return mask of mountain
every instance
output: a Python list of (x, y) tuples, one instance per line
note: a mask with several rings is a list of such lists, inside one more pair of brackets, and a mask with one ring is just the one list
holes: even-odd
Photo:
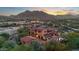
[(23, 12), (18, 14), (19, 15), (14, 16), (14, 18), (26, 20), (34, 20), (32, 19), (36, 20), (34, 19), (39, 20), (46, 20), (44, 21), (49, 20), (54, 20), (58, 19), (56, 20), (65, 19), (79, 19), (79, 15), (73, 15), (69, 13), (70, 14), (64, 15), (52, 15), (42, 11), (27, 11), (29, 10)]
[(73, 15), (69, 14), (65, 15), (58, 15), (54, 16), (56, 15), (51, 15), (45, 12), (41, 11), (27, 11), (29, 10), (25, 11), (16, 15), (6, 16), (0, 16), (0, 21), (20, 21), (24, 20), (28, 21), (33, 20), (40, 20), (44, 21), (49, 20), (55, 20), (53, 21), (58, 20), (63, 20), (61, 19), (65, 20), (63, 19), (69, 20), (67, 19), (72, 19), (77, 20), (75, 19), (79, 20), (79, 15)]
[(54, 19), (54, 15), (50, 15), (42, 11), (27, 11), (23, 12), (15, 16), (15, 18), (25, 19), (24, 20), (30, 19), (33, 20), (31, 19), (43, 20), (50, 20)]

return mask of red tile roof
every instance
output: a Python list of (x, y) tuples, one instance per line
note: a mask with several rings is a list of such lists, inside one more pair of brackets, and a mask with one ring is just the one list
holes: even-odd
[(33, 40), (37, 38), (30, 36), (26, 36), (21, 38), (21, 43), (24, 44), (28, 44), (29, 42), (29, 45), (32, 41)]

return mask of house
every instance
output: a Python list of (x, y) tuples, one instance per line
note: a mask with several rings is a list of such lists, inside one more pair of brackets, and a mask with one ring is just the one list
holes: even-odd
[(26, 37), (22, 37), (20, 40), (22, 44), (31, 44), (32, 40), (36, 40), (36, 38), (31, 36), (24, 36)]
[(47, 44), (47, 41), (40, 40), (34, 37), (30, 36), (24, 36), (26, 37), (22, 37), (20, 40), (22, 45), (23, 44), (31, 44), (33, 42), (31, 41), (36, 41), (41, 44)]
[(39, 27), (35, 28), (32, 28), (30, 31), (30, 35), (39, 39), (47, 40), (47, 38), (52, 38), (52, 41), (54, 39), (55, 40), (59, 40), (60, 34), (57, 30), (56, 28), (48, 28)]
[(47, 33), (47, 29), (39, 27), (38, 28), (34, 28), (30, 30), (30, 35), (39, 39), (43, 39), (43, 36)]
[(60, 34), (57, 30), (58, 29), (52, 28), (47, 28), (39, 27), (35, 27), (30, 29), (30, 34), (29, 35), (31, 36), (26, 36), (22, 38), (20, 39), (22, 40), (20, 40), (22, 44), (29, 44), (33, 41), (31, 40), (35, 40), (41, 44), (45, 44), (50, 41), (54, 41), (58, 42), (62, 40), (63, 40), (63, 39)]

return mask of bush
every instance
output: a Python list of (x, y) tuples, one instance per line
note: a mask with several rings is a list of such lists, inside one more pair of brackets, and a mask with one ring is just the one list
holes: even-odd
[(40, 51), (45, 50), (45, 47), (41, 44), (38, 42), (34, 40), (35, 41), (32, 41), (31, 45), (33, 50), (36, 51)]
[(10, 35), (7, 33), (3, 33), (1, 34), (0, 35), (0, 36), (4, 36), (2, 37), (6, 38), (7, 41)]
[(50, 42), (45, 46), (47, 51), (62, 51), (66, 50), (66, 45), (62, 43), (58, 42)]
[(53, 51), (55, 46), (56, 45), (52, 42), (48, 42), (47, 45), (45, 45), (46, 50), (49, 51)]
[(7, 49), (5, 50), (10, 50), (14, 48), (17, 44), (13, 41), (11, 40), (7, 40), (9, 41), (5, 41), (2, 46), (2, 49), (4, 50)]
[(6, 40), (3, 36), (0, 36), (0, 48), (1, 48), (3, 44)]
[(32, 51), (32, 47), (29, 45), (17, 45), (16, 47), (11, 50), (13, 51)]

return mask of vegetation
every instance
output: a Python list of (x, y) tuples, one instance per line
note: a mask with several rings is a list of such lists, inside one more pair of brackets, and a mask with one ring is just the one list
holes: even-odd
[(1, 34), (0, 39), (0, 50), (5, 51), (62, 51), (69, 50), (73, 50), (77, 49), (78, 51), (79, 47), (79, 33), (77, 32), (70, 32), (66, 34), (62, 34), (66, 36), (64, 37), (65, 39), (63, 41), (59, 42), (49, 42), (45, 45), (41, 44), (38, 42), (34, 40), (34, 42), (33, 40), (31, 44), (27, 44), (23, 45), (24, 44), (19, 44), (12, 40), (7, 40), (8, 36), (7, 34), (5, 35)]
[(16, 47), (11, 50), (13, 51), (32, 51), (32, 47), (29, 45), (17, 45)]
[(19, 37), (20, 36), (21, 37), (29, 35), (29, 30), (25, 27), (21, 28), (18, 30)]
[[(4, 33), (0, 34), (0, 50), (3, 51), (58, 51), (77, 50), (75, 49), (79, 50), (79, 15), (57, 15), (59, 16), (50, 15), (44, 12), (40, 11), (26, 11), (17, 15), (5, 16), (0, 16), (0, 25), (1, 29), (3, 27), (12, 27), (21, 25), (20, 22), (17, 21), (25, 21), (23, 25), (26, 25), (22, 27), (23, 28), (18, 29), (16, 35), (15, 34), (13, 35), (12, 36), (6, 33)], [(38, 20), (44, 22), (44, 23), (39, 24), (35, 23), (39, 26), (46, 25), (46, 27), (50, 27), (53, 28), (53, 27), (57, 28), (58, 32), (59, 32), (63, 35), (60, 35), (65, 39), (59, 42), (52, 42), (54, 41), (49, 42), (45, 45), (38, 42), (34, 40), (30, 43), (32, 44), (21, 44), (20, 39), (21, 37), (28, 36), (29, 34), (29, 29), (25, 26), (27, 26), (26, 24), (30, 23), (31, 25), (30, 21), (34, 20), (32, 21)], [(10, 24), (9, 22), (10, 20)], [(50, 40), (49, 38), (48, 40)]]
[(8, 40), (9, 36), (10, 35), (6, 33), (2, 33), (1, 35), (0, 33), (0, 48), (1, 48), (4, 42)]
[(0, 47), (1, 49), (2, 45), (6, 40), (4, 37), (0, 36)]
[(7, 33), (3, 33), (1, 34), (0, 35), (1, 36), (5, 38), (6, 38), (7, 41), (10, 35)]
[(69, 46), (70, 49), (79, 49), (79, 33), (73, 32), (69, 33), (68, 33), (66, 37), (67, 41), (66, 45)]
[(7, 50), (11, 50), (12, 49), (16, 46), (18, 45), (13, 41), (11, 40), (7, 40), (9, 41), (5, 41), (4, 44), (3, 44), (1, 49), (4, 48)]
[(43, 45), (36, 41), (32, 41), (31, 46), (34, 52), (35, 51), (41, 51), (45, 50), (45, 47)]

